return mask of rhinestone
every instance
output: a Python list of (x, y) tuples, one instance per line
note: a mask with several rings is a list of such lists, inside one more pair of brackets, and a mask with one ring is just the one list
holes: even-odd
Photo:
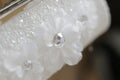
[(32, 61), (28, 60), (24, 62), (24, 70), (28, 71), (32, 69)]
[(62, 33), (58, 33), (54, 36), (53, 41), (54, 46), (59, 48), (64, 46), (65, 40), (65, 39)]

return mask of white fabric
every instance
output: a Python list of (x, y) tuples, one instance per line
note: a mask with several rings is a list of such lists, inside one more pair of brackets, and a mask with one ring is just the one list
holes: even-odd
[[(33, 0), (25, 9), (24, 11), (15, 16), (7, 22), (3, 24), (0, 25), (0, 80), (46, 80), (52, 75), (63, 67), (64, 64), (73, 65), (77, 64), (82, 58), (82, 52), (85, 47), (89, 44), (97, 37), (107, 30), (110, 20), (109, 11), (106, 3), (105, 0)], [(58, 47), (54, 46), (53, 42), (54, 36), (59, 33), (63, 34), (64, 42), (62, 47)], [(28, 62), (27, 66), (26, 67), (25, 63)]]

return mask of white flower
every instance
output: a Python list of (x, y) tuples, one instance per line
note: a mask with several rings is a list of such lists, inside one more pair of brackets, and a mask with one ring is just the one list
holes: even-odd
[(32, 79), (40, 80), (41, 77), (40, 76), (44, 69), (39, 60), (39, 57), (37, 53), (39, 52), (37, 52), (38, 50), (37, 45), (31, 42), (26, 42), (28, 43), (24, 44), (23, 48), (20, 50), (9, 49), (5, 50), (7, 49), (0, 50), (1, 54), (0, 54), (2, 62), (1, 60), (1, 62), (3, 67), (4, 67), (3, 69), (9, 72), (10, 76), (9, 74), (9, 79), (12, 80), (18, 79), (18, 80), (20, 79), (21, 80), (25, 79), (23, 80), (34, 80)]
[[(75, 24), (75, 20), (71, 20), (73, 19), (69, 17), (71, 16), (66, 15), (66, 13), (62, 10), (60, 11), (62, 12), (60, 15), (60, 13), (55, 15), (55, 14), (52, 15), (47, 18), (41, 25), (42, 28), (44, 28), (43, 39), (44, 43), (43, 41), (44, 46), (42, 46), (42, 48), (44, 47), (44, 49), (41, 50), (41, 52), (49, 55), (56, 55), (60, 54), (62, 56), (61, 61), (63, 58), (63, 60), (66, 64), (73, 65), (77, 64), (81, 59), (82, 57), (82, 52), (81, 54), (83, 46), (82, 45), (80, 42), (80, 34), (79, 30), (80, 30), (76, 23)], [(55, 16), (57, 17), (52, 17)], [(53, 58), (55, 61), (54, 57)]]

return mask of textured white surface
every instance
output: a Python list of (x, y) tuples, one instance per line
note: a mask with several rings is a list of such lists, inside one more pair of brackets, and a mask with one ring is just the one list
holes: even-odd
[(82, 57), (81, 51), (97, 37), (107, 30), (110, 20), (109, 11), (106, 3), (105, 0), (34, 0), (26, 7), (24, 11), (20, 13), (7, 22), (3, 24), (0, 25), (0, 80), (45, 80), (47, 79), (53, 74), (57, 71), (61, 69), (64, 64), (73, 65), (77, 64), (81, 59)]

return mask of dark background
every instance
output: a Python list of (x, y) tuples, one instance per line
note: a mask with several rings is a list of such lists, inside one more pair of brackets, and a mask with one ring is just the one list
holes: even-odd
[(103, 77), (103, 80), (120, 80), (120, 0), (107, 0), (110, 8), (112, 19), (111, 26), (108, 32), (103, 35), (103, 36), (96, 40), (93, 44), (95, 56), (96, 60), (95, 60), (98, 67)]

